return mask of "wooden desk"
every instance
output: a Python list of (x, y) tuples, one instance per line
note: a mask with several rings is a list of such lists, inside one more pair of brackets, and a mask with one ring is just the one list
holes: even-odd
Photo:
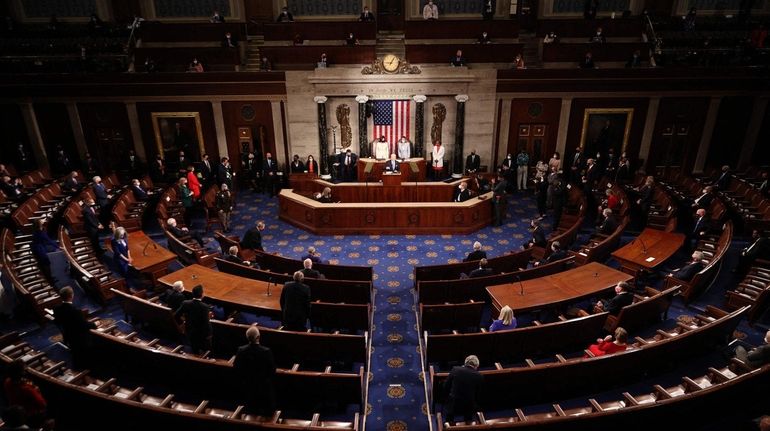
[[(222, 306), (226, 308), (245, 311), (280, 319), (281, 313), (279, 301), (283, 285), (255, 280), (220, 272), (200, 265), (194, 264), (160, 278), (158, 282), (170, 288), (175, 281), (182, 280), (187, 291), (191, 291), (194, 286), (199, 284), (204, 287), (204, 302)], [(267, 297), (268, 285), (270, 285), (271, 295)]]
[[(384, 167), (386, 160), (379, 160), (371, 158), (358, 158), (357, 169), (358, 182), (376, 182), (382, 179), (383, 175)], [(424, 182), (426, 179), (426, 160), (423, 158), (412, 158), (401, 162), (400, 170), (402, 174), (404, 182)], [(415, 162), (419, 170), (416, 179), (411, 170), (410, 162)], [(372, 168), (368, 176), (365, 170), (367, 163), (372, 163)]]
[[(490, 286), (486, 289), (497, 313), (505, 305), (509, 306), (516, 312), (528, 311), (567, 304), (596, 295), (615, 286), (619, 282), (632, 280), (633, 276), (598, 263), (593, 262), (586, 265), (562, 272), (526, 281)], [(524, 294), (519, 293), (523, 290)]]
[(622, 269), (632, 274), (636, 274), (639, 270), (651, 270), (672, 256), (683, 244), (685, 239), (685, 235), (680, 233), (671, 233), (653, 229), (645, 228), (638, 237), (628, 244), (612, 253), (612, 256), (621, 263)]
[[(146, 276), (156, 285), (159, 278), (167, 274), (167, 267), (172, 261), (176, 259), (176, 255), (167, 249), (161, 246), (151, 239), (142, 231), (136, 231), (128, 233), (128, 241), (129, 251), (133, 260), (133, 265), (138, 271)], [(111, 242), (107, 242), (108, 249)]]

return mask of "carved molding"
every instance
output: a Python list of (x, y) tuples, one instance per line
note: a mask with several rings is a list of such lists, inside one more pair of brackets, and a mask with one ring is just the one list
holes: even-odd
[(316, 96), (312, 99), (317, 103), (322, 104), (327, 102), (328, 98), (324, 96)]
[(359, 95), (354, 99), (359, 103), (364, 103), (368, 102), (369, 99), (370, 98), (364, 95)]
[(371, 66), (366, 66), (362, 69), (361, 73), (364, 75), (396, 74), (419, 74), (422, 72), (419, 67), (410, 65), (408, 61), (402, 59), (398, 69), (392, 72), (389, 72), (385, 70), (382, 64), (382, 59), (379, 58), (374, 60)]
[(414, 97), (413, 95), (413, 100), (417, 103), (422, 103), (426, 101), (427, 99), (428, 98), (424, 95), (415, 95)]

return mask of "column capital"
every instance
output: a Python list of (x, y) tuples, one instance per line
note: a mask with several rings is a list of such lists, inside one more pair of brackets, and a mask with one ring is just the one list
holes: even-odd
[(359, 103), (365, 103), (369, 101), (369, 97), (364, 95), (359, 95), (354, 99)]
[(469, 97), (467, 94), (460, 94), (455, 96), (455, 100), (460, 103), (463, 103), (468, 101)]
[(328, 99), (326, 96), (316, 96), (312, 99), (317, 103), (320, 104), (326, 103)]
[(414, 97), (413, 95), (413, 100), (417, 103), (424, 103), (427, 99), (428, 98), (424, 95), (415, 95)]

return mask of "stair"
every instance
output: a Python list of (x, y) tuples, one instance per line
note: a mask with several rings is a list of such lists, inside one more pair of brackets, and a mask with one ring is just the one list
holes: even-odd
[(246, 48), (246, 57), (244, 62), (244, 70), (248, 72), (260, 71), (260, 62), (261, 58), (260, 53), (260, 48), (264, 43), (264, 36), (249, 36)]
[(518, 38), (519, 42), (523, 44), (523, 49), (522, 53), (525, 66), (528, 68), (543, 68), (540, 51), (540, 40), (535, 33), (520, 33)]
[(375, 51), (377, 58), (381, 58), (387, 54), (393, 54), (398, 56), (403, 59), (405, 56), (404, 31), (378, 31)]

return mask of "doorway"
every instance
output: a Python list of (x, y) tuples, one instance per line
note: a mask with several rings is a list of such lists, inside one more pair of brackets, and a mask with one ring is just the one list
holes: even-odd
[(377, 15), (378, 31), (404, 31), (404, 0), (378, 0), (377, 5)]

